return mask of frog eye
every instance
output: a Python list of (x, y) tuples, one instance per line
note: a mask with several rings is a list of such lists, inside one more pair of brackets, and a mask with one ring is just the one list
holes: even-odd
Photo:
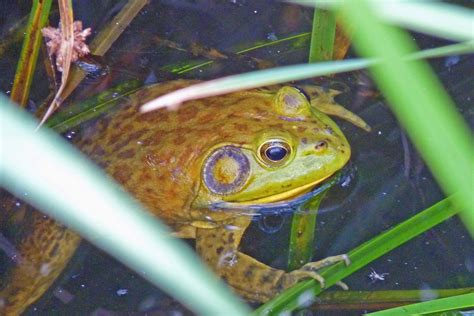
[(286, 141), (282, 140), (270, 140), (265, 142), (260, 146), (258, 151), (260, 159), (264, 162), (265, 165), (270, 166), (279, 166), (283, 164), (290, 156), (291, 152), (291, 147)]
[(202, 171), (202, 178), (205, 185), (212, 193), (224, 195), (237, 192), (244, 186), (248, 179), (250, 174), (250, 164), (248, 159), (244, 153), (239, 148), (232, 146), (225, 146), (215, 150), (205, 161)]

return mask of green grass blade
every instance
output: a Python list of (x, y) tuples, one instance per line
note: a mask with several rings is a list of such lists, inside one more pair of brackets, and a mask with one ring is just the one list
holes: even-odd
[[(324, 194), (317, 196), (300, 207), (301, 212), (294, 214), (292, 220), (288, 253), (288, 270), (294, 270), (311, 261), (313, 254), (313, 248), (317, 213), (319, 206)], [(332, 60), (336, 27), (335, 15), (330, 11), (315, 8), (314, 13), (309, 55), (309, 63)]]
[(309, 62), (311, 63), (319, 61), (327, 61), (332, 60), (333, 56), (333, 52), (336, 28), (336, 20), (333, 12), (321, 9), (315, 9), (314, 13), (312, 30), (309, 57)]
[(474, 13), (473, 10), (463, 8), (459, 6), (439, 2), (405, 1), (399, 1), (372, 1), (372, 4), (381, 18), (389, 22), (408, 29), (452, 40), (463, 41), (468, 40), (472, 40), (474, 23), (473, 17)]
[(436, 299), (460, 295), (465, 294), (474, 293), (474, 287), (467, 288), (443, 289), (411, 290), (392, 290), (370, 291), (349, 290), (347, 291), (326, 291), (318, 296), (318, 300), (315, 304), (314, 309), (317, 310), (328, 309), (337, 306), (336, 310), (344, 310), (356, 308), (360, 310), (374, 310), (397, 307), (399, 306), (417, 303), (421, 301), (425, 301), (427, 298)]
[[(370, 2), (373, 12), (381, 19), (389, 23), (419, 32), (456, 41), (468, 41), (473, 39), (473, 10), (454, 5), (439, 2), (421, 1), (404, 1), (400, 0), (390, 1), (384, 1), (372, 0)], [(337, 8), (346, 1), (339, 0), (327, 1), (304, 0), (294, 0), (290, 2), (323, 8)], [(356, 5), (359, 1), (351, 1)]]
[(299, 268), (306, 263), (310, 262), (313, 256), (313, 247), (314, 243), (317, 213), (322, 199), (325, 194), (323, 194), (316, 196), (298, 209), (300, 212), (295, 213), (292, 218), (288, 258), (288, 268), (290, 271)]
[(408, 57), (407, 60), (418, 60), (446, 56), (460, 54), (468, 54), (474, 52), (474, 40), (470, 41), (439, 47), (415, 52)]
[[(312, 77), (363, 69), (380, 62), (380, 59), (353, 59), (340, 61), (324, 62), (313, 64), (303, 64), (263, 70), (226, 77), (191, 86), (162, 96), (142, 107), (142, 111), (149, 111), (161, 107), (179, 104), (188, 100), (206, 97), (213, 95), (223, 94), (235, 91), (253, 88), (295, 80), (307, 79)], [(438, 57), (453, 54), (466, 54), (474, 51), (473, 41), (471, 41), (423, 51), (423, 55), (419, 52), (405, 56), (404, 60), (413, 60), (421, 58)]]
[(349, 60), (347, 61), (341, 61), (281, 67), (236, 75), (213, 80), (201, 83), (169, 93), (146, 104), (141, 107), (141, 111), (150, 111), (160, 107), (176, 105), (188, 100), (233, 92), (262, 86), (275, 84), (287, 81), (304, 79), (310, 77), (324, 75), (333, 72), (346, 72), (367, 67), (375, 61), (363, 60)]
[[(398, 225), (386, 232), (379, 235), (354, 249), (347, 254), (352, 262), (349, 266), (339, 263), (321, 270), (320, 273), (325, 279), (327, 288), (365, 266), (371, 262), (399, 246), (458, 213), (459, 209), (453, 207), (450, 198), (441, 201)], [(291, 311), (301, 307), (301, 298), (314, 296), (319, 294), (322, 290), (319, 283), (314, 280), (308, 280), (299, 283), (257, 309), (253, 315), (277, 315), (282, 312), (287, 311)]]
[(74, 128), (87, 121), (93, 119), (106, 112), (123, 100), (123, 98), (137, 91), (142, 85), (141, 81), (131, 80), (120, 84), (112, 88), (97, 95), (80, 102), (68, 106), (66, 111), (62, 111), (60, 110), (47, 121), (45, 125), (59, 133), (62, 133), (72, 128)]
[(376, 316), (389, 315), (424, 315), (434, 313), (440, 313), (450, 311), (459, 310), (467, 308), (474, 308), (474, 292), (466, 294), (433, 300), (404, 306), (367, 314), (366, 315)]
[(47, 23), (52, 1), (50, 0), (34, 0), (28, 22), (21, 52), (16, 71), (13, 85), (10, 97), (12, 101), (17, 103), (25, 107), (29, 98), (29, 94), (36, 66), (38, 54), (42, 38), (41, 30)]
[[(0, 95), (0, 185), (75, 230), (94, 244), (103, 249), (141, 274), (144, 278), (161, 287), (197, 313), (208, 315), (246, 315), (249, 311), (231, 293), (202, 263), (191, 249), (169, 235), (169, 230), (141, 208), (137, 202), (126, 194), (100, 170), (94, 166), (69, 144), (47, 129), (41, 129), (35, 133), (36, 122), (30, 117), (8, 102), (6, 98)], [(35, 158), (35, 163), (31, 164), (31, 157)]]
[[(404, 32), (379, 22), (368, 1), (346, 1), (342, 12), (351, 24), (358, 26), (358, 31), (354, 33), (354, 44), (356, 48), (363, 56), (381, 58), (386, 61), (373, 66), (372, 73), (377, 84), (390, 103), (392, 109), (403, 125), (440, 185), (447, 194), (459, 193), (454, 199), (464, 211), (462, 216), (474, 237), (474, 199), (472, 199), (473, 186), (474, 154), (473, 137), (468, 127), (440, 83), (431, 71), (429, 65), (422, 61), (406, 61), (402, 57), (414, 52), (416, 48), (411, 38)], [(382, 46), (379, 39), (384, 39)]]

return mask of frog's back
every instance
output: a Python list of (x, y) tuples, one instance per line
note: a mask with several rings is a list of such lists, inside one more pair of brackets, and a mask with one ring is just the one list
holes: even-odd
[[(241, 92), (222, 96), (186, 102), (176, 110), (163, 109), (146, 113), (139, 113), (139, 106), (152, 99), (195, 82), (186, 80), (179, 80), (145, 87), (127, 99), (116, 109), (86, 130), (78, 147), (103, 168), (128, 191), (136, 197), (152, 212), (170, 224), (191, 222), (188, 212), (197, 189), (201, 163), (207, 149), (224, 140), (233, 143), (244, 143), (260, 124), (249, 124), (248, 118), (256, 122), (269, 118), (267, 106), (272, 101), (272, 94), (257, 90)], [(241, 119), (244, 114), (247, 118)]]

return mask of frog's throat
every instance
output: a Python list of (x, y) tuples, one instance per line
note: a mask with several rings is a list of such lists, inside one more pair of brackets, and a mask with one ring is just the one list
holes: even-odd
[(317, 185), (325, 180), (331, 176), (331, 174), (325, 177), (293, 189), (277, 194), (253, 200), (239, 202), (240, 205), (257, 205), (283, 201), (296, 197), (308, 192)]

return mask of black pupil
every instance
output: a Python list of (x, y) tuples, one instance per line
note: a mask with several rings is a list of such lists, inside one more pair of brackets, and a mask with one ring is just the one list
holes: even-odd
[(284, 147), (276, 146), (271, 146), (273, 147), (269, 147), (265, 152), (267, 158), (273, 161), (279, 161), (283, 159), (287, 155), (287, 151)]

